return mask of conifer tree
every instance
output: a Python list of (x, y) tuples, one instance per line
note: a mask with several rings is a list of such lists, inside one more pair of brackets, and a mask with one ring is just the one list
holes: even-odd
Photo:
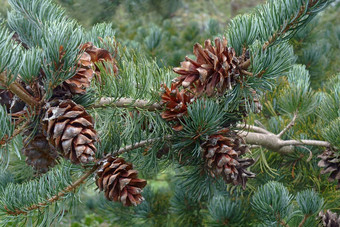
[[(100, 23), (87, 30), (65, 15), (64, 10), (49, 0), (8, 0), (11, 9), (0, 29), (0, 219), (2, 226), (26, 225), (43, 226), (56, 225), (63, 217), (74, 213), (81, 204), (79, 200), (83, 191), (96, 190), (101, 197), (93, 203), (93, 209), (98, 210), (114, 225), (136, 225), (225, 226), (340, 226), (339, 215), (330, 210), (339, 207), (340, 163), (339, 159), (340, 135), (340, 74), (330, 77), (324, 84), (323, 90), (316, 91), (311, 88), (311, 77), (305, 65), (298, 64), (291, 43), (319, 13), (332, 4), (331, 0), (272, 0), (249, 13), (235, 17), (229, 24), (225, 34), (193, 45), (193, 55), (185, 58), (177, 68), (162, 67), (141, 53), (116, 42), (111, 24)], [(169, 181), (173, 183), (169, 190), (154, 190), (151, 186), (164, 170), (168, 170)], [(157, 37), (150, 36), (150, 46), (157, 42)]]

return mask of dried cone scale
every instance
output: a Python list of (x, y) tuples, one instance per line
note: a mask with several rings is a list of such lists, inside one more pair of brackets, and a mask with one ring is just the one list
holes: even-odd
[(241, 185), (244, 189), (248, 178), (254, 178), (255, 174), (245, 169), (254, 164), (254, 160), (250, 158), (242, 159), (240, 156), (244, 155), (249, 150), (247, 146), (243, 144), (243, 139), (234, 133), (228, 133), (228, 136), (218, 135), (214, 135), (210, 136), (208, 140), (201, 145), (203, 154), (203, 158), (205, 159), (206, 166), (211, 176), (215, 177), (222, 176), (226, 183), (230, 183), (234, 185)]
[(179, 121), (187, 112), (187, 105), (193, 102), (193, 95), (187, 91), (185, 90), (181, 90), (181, 91), (172, 84), (170, 90), (165, 84), (164, 86), (165, 90), (161, 97), (162, 99), (161, 103), (165, 106), (165, 110), (161, 113), (162, 118), (168, 121), (176, 121), (176, 123), (173, 127), (174, 130), (178, 131), (182, 129), (182, 127)]
[(145, 180), (137, 178), (137, 171), (132, 169), (132, 163), (128, 163), (123, 159), (110, 156), (99, 162), (100, 166), (97, 172), (97, 176), (96, 183), (99, 189), (105, 193), (105, 197), (109, 200), (118, 201), (122, 202), (124, 206), (137, 205), (141, 203), (144, 200), (141, 194), (142, 190), (146, 185), (147, 183)]
[(322, 226), (327, 227), (340, 227), (340, 218), (337, 214), (332, 212), (329, 210), (327, 210), (326, 213), (322, 212), (322, 210), (319, 214), (319, 218), (320, 216)]
[(23, 140), (24, 147), (23, 148), (23, 152), (26, 157), (26, 163), (31, 166), (34, 167), (32, 168), (38, 172), (36, 173), (46, 173), (51, 167), (55, 166), (58, 155), (57, 151), (52, 147), (50, 146), (48, 140), (47, 142), (46, 137), (42, 134), (42, 130), (38, 130), (36, 134), (32, 137), (30, 135), (31, 131), (28, 130), (28, 131), (24, 133), (27, 137)]
[(209, 39), (205, 41), (204, 49), (199, 43), (195, 43), (193, 52), (197, 59), (195, 60), (185, 57), (186, 61), (181, 62), (181, 67), (175, 68), (173, 69), (175, 73), (181, 75), (172, 81), (178, 86), (188, 87), (190, 86), (194, 88), (197, 95), (206, 94), (209, 96), (216, 94), (223, 94), (227, 89), (231, 90), (238, 80), (240, 80), (241, 70), (239, 66), (249, 58), (245, 51), (242, 56), (236, 57), (234, 48), (227, 47), (227, 40), (225, 39), (216, 38), (214, 47)]
[(51, 105), (47, 110), (43, 120), (45, 124), (44, 126), (47, 138), (52, 145), (57, 148), (66, 159), (70, 159), (73, 164), (83, 163), (83, 164), (94, 161), (94, 157), (96, 150), (94, 144), (97, 140), (97, 134), (94, 128), (94, 123), (92, 117), (87, 113), (83, 107), (70, 100), (64, 100), (55, 104), (51, 103), (47, 105)]

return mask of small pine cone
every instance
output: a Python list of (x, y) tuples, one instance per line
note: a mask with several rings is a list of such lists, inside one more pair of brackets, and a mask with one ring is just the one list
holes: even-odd
[(175, 121), (176, 123), (173, 127), (174, 130), (178, 131), (182, 130), (182, 126), (179, 122), (179, 121), (187, 112), (187, 105), (193, 102), (193, 95), (187, 91), (183, 90), (179, 91), (180, 90), (174, 86), (176, 85), (172, 84), (171, 86), (171, 90), (165, 85), (164, 84), (165, 91), (162, 95), (161, 97), (162, 99), (161, 103), (165, 106), (165, 109), (161, 115), (163, 119), (167, 120), (168, 121)]
[(77, 73), (71, 78), (63, 82), (63, 87), (70, 91), (73, 94), (84, 94), (86, 93), (86, 89), (90, 87), (91, 81), (94, 76), (93, 64), (91, 60), (91, 56), (87, 53), (83, 52), (80, 57), (78, 61), (78, 66)]
[(244, 143), (243, 139), (234, 133), (229, 132), (227, 137), (219, 134), (210, 136), (208, 140), (204, 143), (201, 146), (203, 152), (203, 156), (208, 170), (211, 176), (215, 177), (222, 176), (226, 183), (230, 183), (234, 185), (241, 185), (245, 189), (247, 178), (254, 178), (255, 174), (245, 169), (254, 164), (254, 160), (250, 158), (245, 159), (241, 159), (240, 156), (249, 151), (248, 147)]
[(322, 226), (327, 227), (340, 227), (340, 218), (337, 214), (332, 212), (329, 210), (327, 210), (325, 214), (322, 210), (319, 214), (319, 219), (320, 217), (321, 221)]
[(137, 176), (138, 173), (135, 169), (134, 171), (131, 163), (127, 163), (124, 159), (110, 156), (101, 161), (99, 164), (101, 165), (97, 172), (97, 176), (96, 183), (100, 190), (104, 192), (107, 199), (111, 201), (118, 201), (122, 202), (124, 206), (137, 205), (141, 203), (144, 199), (141, 194), (143, 188), (146, 186), (147, 182), (142, 179), (138, 179)]
[(228, 89), (230, 91), (240, 78), (241, 74), (239, 66), (248, 59), (246, 57), (247, 55), (245, 51), (241, 57), (236, 57), (234, 48), (227, 47), (227, 40), (225, 39), (215, 38), (215, 46), (212, 45), (210, 40), (206, 40), (204, 48), (199, 44), (197, 42), (194, 46), (193, 54), (197, 57), (196, 61), (186, 57), (186, 61), (181, 62), (181, 67), (173, 68), (174, 72), (181, 75), (173, 80), (177, 87), (180, 85), (185, 88), (191, 85), (197, 95), (206, 94), (211, 96), (217, 93), (221, 95)]
[[(109, 51), (102, 48), (98, 48), (91, 43), (92, 42), (87, 42), (81, 47), (85, 52), (89, 54), (93, 63), (102, 62), (108, 62), (112, 65), (112, 69), (115, 74), (119, 73), (118, 72), (118, 67), (117, 67), (115, 59), (112, 57)], [(97, 76), (97, 77), (100, 81), (100, 71), (98, 67), (94, 64), (95, 66), (95, 72)]]
[(324, 168), (321, 172), (321, 174), (326, 174), (330, 173), (329, 180), (330, 181), (338, 180), (337, 189), (340, 189), (340, 156), (330, 149), (326, 149), (322, 154), (317, 157), (321, 158), (322, 159), (318, 162), (318, 166), (322, 168)]
[(57, 160), (58, 154), (56, 150), (51, 146), (49, 144), (45, 136), (43, 135), (41, 130), (39, 130), (33, 138), (30, 138), (29, 135), (32, 132), (30, 131), (23, 133), (28, 136), (24, 139), (23, 144), (24, 142), (23, 152), (26, 157), (26, 163), (34, 168), (37, 172), (38, 173), (46, 173), (49, 169), (51, 167), (55, 166)]
[(45, 116), (43, 120), (45, 124), (44, 127), (46, 135), (50, 143), (59, 150), (66, 159), (70, 159), (73, 164), (83, 163), (83, 164), (94, 161), (94, 157), (96, 150), (94, 144), (97, 140), (97, 134), (94, 128), (94, 123), (92, 117), (87, 113), (83, 107), (70, 100), (64, 100), (56, 104), (52, 103), (47, 104), (52, 106), (47, 109)]

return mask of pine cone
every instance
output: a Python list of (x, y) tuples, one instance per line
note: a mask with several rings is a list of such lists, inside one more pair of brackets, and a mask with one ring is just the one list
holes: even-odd
[(243, 139), (234, 133), (230, 132), (227, 133), (227, 137), (219, 134), (210, 136), (208, 140), (204, 143), (201, 146), (203, 153), (203, 157), (205, 160), (206, 166), (211, 176), (215, 177), (222, 176), (226, 183), (230, 183), (234, 185), (242, 185), (243, 188), (245, 188), (247, 179), (255, 177), (255, 173), (245, 170), (254, 163), (254, 160), (250, 158), (245, 159), (241, 159), (240, 156), (249, 151), (248, 147), (244, 143)]
[(165, 106), (165, 109), (161, 115), (163, 119), (167, 120), (168, 121), (175, 121), (176, 123), (173, 127), (174, 130), (178, 131), (182, 130), (182, 126), (179, 122), (179, 121), (187, 112), (187, 105), (193, 102), (193, 95), (187, 91), (183, 90), (179, 91), (180, 90), (174, 86), (176, 85), (172, 84), (171, 86), (171, 90), (165, 85), (164, 84), (165, 91), (162, 95), (161, 97), (162, 99), (161, 103)]
[(63, 87), (67, 90), (68, 90), (73, 94), (84, 94), (86, 93), (86, 89), (90, 87), (91, 81), (94, 75), (93, 64), (91, 60), (91, 56), (87, 53), (83, 52), (80, 57), (79, 61), (78, 62), (78, 66), (77, 73), (71, 78), (65, 81), (64, 80)]
[(45, 116), (43, 120), (45, 124), (44, 127), (46, 135), (50, 143), (61, 152), (66, 159), (70, 159), (72, 163), (76, 164), (81, 163), (87, 163), (93, 161), (96, 150), (94, 144), (97, 140), (97, 135), (93, 125), (94, 123), (92, 117), (87, 113), (83, 107), (70, 100), (64, 100), (55, 104), (51, 103), (47, 104), (52, 106), (47, 109)]
[(132, 169), (132, 164), (125, 162), (125, 160), (121, 158), (117, 158), (110, 156), (100, 162), (100, 167), (97, 172), (97, 176), (96, 183), (100, 190), (104, 192), (107, 199), (112, 201), (118, 201), (122, 202), (124, 206), (137, 205), (141, 203), (144, 199), (141, 194), (142, 190), (146, 185), (147, 183), (145, 180), (137, 178), (137, 171)]
[[(118, 67), (117, 67), (115, 59), (112, 57), (109, 51), (102, 48), (98, 48), (95, 46), (90, 42), (86, 43), (82, 46), (82, 48), (83, 50), (91, 56), (91, 61), (94, 63), (100, 62), (104, 62), (104, 61), (108, 62), (112, 65), (112, 69), (115, 74), (118, 73)], [(95, 68), (95, 72), (97, 76), (97, 77), (100, 81), (100, 69), (96, 66), (98, 65), (94, 64)]]
[(174, 72), (181, 75), (173, 80), (176, 86), (182, 85), (185, 88), (190, 86), (194, 87), (195, 92), (198, 96), (204, 93), (211, 96), (217, 93), (221, 95), (227, 90), (231, 90), (232, 88), (240, 79), (241, 74), (239, 66), (249, 58), (249, 57), (246, 51), (242, 56), (238, 57), (235, 56), (235, 51), (232, 47), (227, 48), (227, 40), (225, 39), (215, 38), (215, 46), (212, 45), (210, 40), (206, 40), (204, 48), (199, 44), (197, 42), (194, 46), (193, 54), (197, 57), (196, 61), (186, 57), (186, 61), (181, 62), (181, 67), (173, 68)]
[(0, 105), (1, 105), (5, 106), (8, 113), (16, 113), (23, 110), (25, 106), (25, 103), (12, 93), (10, 91), (6, 90), (0, 89)]
[(26, 163), (34, 168), (37, 172), (38, 173), (46, 173), (49, 169), (51, 167), (55, 166), (58, 155), (57, 151), (52, 147), (51, 147), (46, 139), (46, 137), (42, 134), (42, 130), (38, 130), (34, 137), (33, 138), (29, 138), (30, 130), (28, 130), (28, 131), (24, 133), (27, 137), (24, 139), (23, 144), (24, 142), (23, 152), (26, 157)]
[(324, 214), (322, 210), (319, 214), (319, 218), (320, 216), (322, 226), (327, 227), (340, 227), (340, 218), (337, 214), (332, 212), (329, 210), (327, 210)]
[(339, 189), (340, 187), (340, 156), (330, 149), (326, 149), (322, 154), (317, 157), (321, 158), (322, 159), (318, 162), (318, 166), (322, 168), (324, 168), (321, 172), (321, 174), (325, 174), (330, 173), (329, 180), (330, 181), (338, 180), (337, 189)]

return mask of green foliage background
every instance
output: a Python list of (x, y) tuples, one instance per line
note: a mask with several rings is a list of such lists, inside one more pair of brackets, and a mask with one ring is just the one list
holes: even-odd
[[(206, 39), (225, 34), (229, 20), (238, 13), (244, 13), (263, 1), (259, 0), (251, 1), (206, 0), (55, 0), (65, 8), (69, 16), (76, 19), (87, 28), (99, 22), (110, 22), (116, 33), (116, 39), (123, 44), (134, 49), (143, 54), (156, 59), (158, 65), (169, 67), (178, 66), (186, 55), (192, 55), (192, 48), (195, 42), (202, 43)], [(181, 193), (184, 189), (178, 184), (179, 178), (173, 177), (177, 174), (170, 165), (166, 171), (159, 173), (152, 179), (148, 179), (149, 187), (143, 192), (147, 202), (135, 208), (126, 208), (117, 203), (106, 201), (101, 194), (93, 191), (95, 185), (89, 185), (87, 192), (81, 199), (83, 203), (76, 211), (76, 215), (64, 217), (61, 221), (60, 226), (175, 226), (179, 223), (183, 226), (218, 226), (217, 219), (222, 217), (217, 214), (213, 215), (218, 202), (202, 203), (198, 202), (191, 198), (191, 192)], [(340, 25), (336, 22), (340, 21), (340, 5), (338, 1), (335, 6), (322, 13), (309, 24), (303, 31), (296, 34), (292, 41), (298, 63), (305, 64), (311, 75), (311, 86), (315, 92), (321, 92), (327, 89), (327, 79), (340, 72)], [(257, 173), (256, 181), (249, 181), (249, 188), (254, 189), (271, 180), (283, 182), (288, 189), (287, 193), (297, 193), (312, 185), (322, 191), (321, 196), (326, 199), (326, 207), (340, 207), (339, 192), (335, 191), (333, 183), (327, 183), (326, 176), (320, 175), (316, 157), (310, 162), (305, 162), (310, 153), (302, 148), (296, 152), (284, 157), (276, 153), (260, 149), (254, 149), (254, 156), (260, 159), (252, 171)], [(249, 123), (261, 121), (269, 131), (276, 133), (291, 120), (291, 116), (282, 114), (282, 105), (285, 101), (284, 92), (289, 88), (289, 81), (284, 78), (277, 81), (278, 86), (273, 93), (267, 94), (261, 101), (264, 108), (260, 116), (249, 116)], [(294, 134), (299, 136), (298, 140), (306, 137), (310, 138), (321, 133), (323, 125), (317, 125), (314, 120), (315, 115), (311, 114), (301, 119), (288, 133), (287, 138)], [(248, 212), (250, 208), (246, 207), (242, 210), (242, 205), (235, 202), (234, 207), (226, 210), (224, 214), (234, 216), (244, 226), (251, 226), (246, 220), (256, 220), (255, 213)], [(248, 191), (244, 192), (238, 188), (229, 189), (230, 194), (235, 197), (240, 196), (249, 202), (251, 195)], [(19, 175), (21, 171), (16, 169), (19, 173), (12, 175), (13, 181), (19, 182), (32, 176), (29, 171), (25, 177)], [(8, 5), (5, 0), (0, 0), (0, 13), (5, 16)], [(140, 170), (142, 177), (150, 177), (148, 169)], [(321, 150), (314, 148), (310, 148), (314, 158)], [(217, 195), (219, 200), (230, 195)], [(296, 206), (299, 201), (293, 201)], [(282, 187), (276, 185), (272, 187)]]

